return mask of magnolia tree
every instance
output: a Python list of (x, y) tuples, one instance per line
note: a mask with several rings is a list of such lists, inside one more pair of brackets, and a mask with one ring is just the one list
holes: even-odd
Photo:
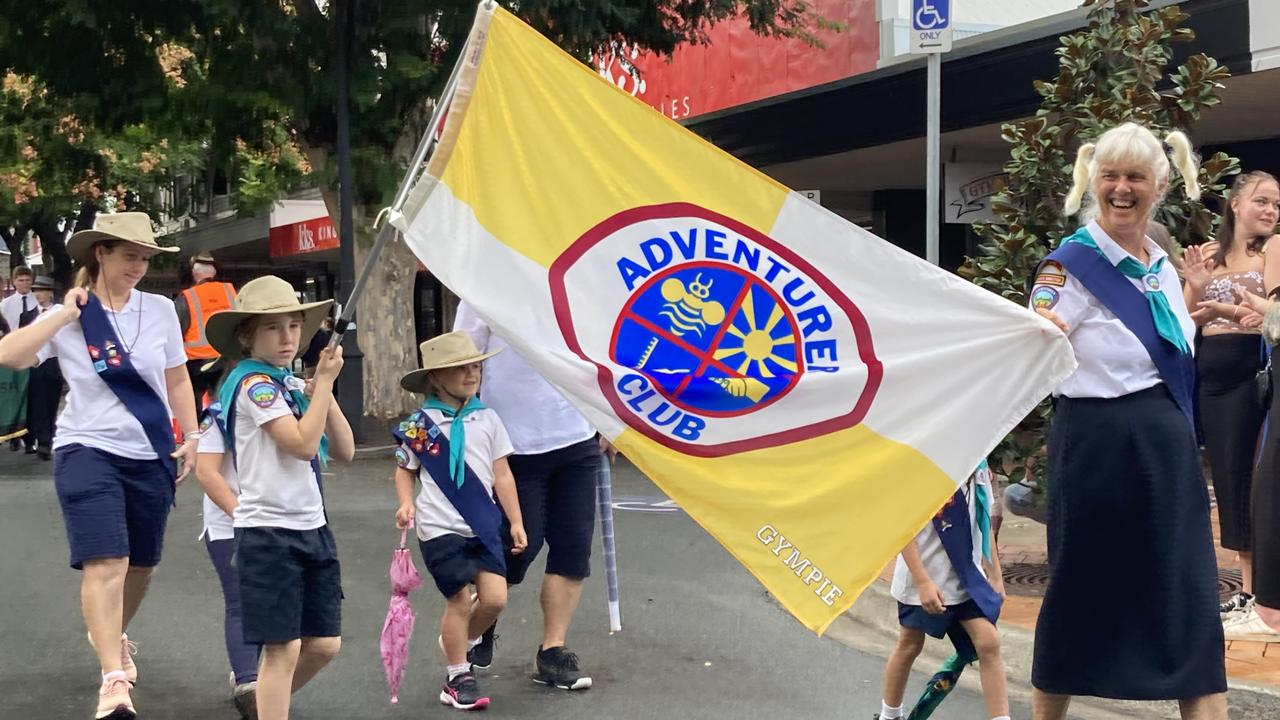
[[(1010, 160), (1004, 165), (1008, 186), (991, 201), (1000, 222), (974, 226), (981, 240), (976, 258), (969, 258), (959, 271), (962, 276), (1016, 303), (1026, 305), (1030, 277), (1045, 256), (1078, 227), (1079, 218), (1062, 214), (1063, 202), (1071, 187), (1075, 149), (1124, 121), (1136, 121), (1161, 134), (1174, 129), (1193, 130), (1203, 111), (1219, 103), (1219, 90), (1229, 73), (1211, 57), (1195, 53), (1178, 67), (1172, 67), (1172, 43), (1193, 41), (1194, 32), (1181, 26), (1189, 16), (1176, 5), (1150, 11), (1148, 0), (1086, 0), (1083, 5), (1090, 8), (1087, 29), (1062, 38), (1058, 49), (1059, 69), (1056, 78), (1034, 84), (1043, 101), (1034, 117), (1004, 125), (1001, 134), (1010, 147)], [(992, 456), (993, 465), (1018, 482), (1030, 472), (1042, 480), (1045, 436), (1049, 411), (1047, 402), (1025, 419), (1001, 444)], [(1182, 180), (1175, 175), (1155, 219), (1168, 227), (1173, 237), (1188, 245), (1208, 240), (1216, 226), (1216, 216), (1202, 202), (1189, 200), (1181, 190)], [(1225, 193), (1224, 179), (1240, 170), (1237, 160), (1222, 153), (1203, 158), (1199, 177), (1205, 198)]]

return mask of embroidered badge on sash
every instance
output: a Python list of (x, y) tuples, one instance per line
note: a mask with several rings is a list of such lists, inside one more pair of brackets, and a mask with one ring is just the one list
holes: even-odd
[(96, 346), (92, 345), (88, 345), (87, 349), (90, 356), (93, 360), (99, 360), (101, 355), (100, 350)]
[(107, 366), (105, 361), (102, 360), (98, 360), (93, 363), (94, 370), (99, 373), (104, 372)]
[(434, 442), (428, 445), (426, 450), (428, 454), (434, 457), (438, 455), (440, 451), (440, 445)]
[(438, 426), (433, 425), (428, 432), (430, 439), (434, 440), (437, 437), (442, 433)]
[(407, 469), (410, 462), (410, 458), (409, 454), (403, 446), (401, 446), (396, 448), (395, 453), (394, 452), (398, 468)]
[(208, 430), (213, 424), (213, 420), (211, 416), (206, 416), (201, 422), (199, 428), (201, 432)]
[(248, 397), (254, 404), (262, 408), (267, 408), (274, 404), (279, 395), (279, 391), (275, 383), (267, 375), (259, 374), (248, 377), (246, 381)]
[(1031, 298), (1033, 308), (1048, 309), (1053, 308), (1059, 300), (1059, 292), (1049, 287), (1037, 286), (1033, 291)]
[[(106, 362), (113, 367), (119, 367), (121, 363), (121, 358), (117, 355), (114, 354), (107, 358)], [(112, 353), (116, 352), (113, 349)]]

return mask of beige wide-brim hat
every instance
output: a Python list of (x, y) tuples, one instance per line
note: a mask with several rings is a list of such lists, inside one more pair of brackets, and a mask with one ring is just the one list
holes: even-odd
[(297, 299), (294, 289), (287, 281), (275, 276), (267, 275), (248, 282), (239, 291), (233, 309), (221, 311), (210, 315), (206, 323), (206, 338), (211, 347), (224, 358), (233, 362), (242, 356), (242, 349), (236, 331), (242, 321), (257, 316), (299, 312), (304, 314), (297, 353), (302, 355), (325, 318), (329, 315), (333, 299), (301, 304)]
[(470, 335), (464, 331), (455, 331), (435, 337), (420, 344), (423, 369), (412, 371), (401, 378), (400, 386), (409, 392), (424, 393), (427, 387), (427, 376), (429, 371), (467, 365), (485, 360), (501, 352), (501, 348), (492, 352), (482, 353), (477, 349)]
[(73, 259), (82, 264), (87, 262), (90, 250), (95, 243), (108, 240), (118, 240), (128, 242), (158, 252), (178, 252), (180, 248), (161, 246), (156, 243), (149, 216), (142, 212), (123, 212), (119, 213), (101, 213), (96, 216), (93, 228), (75, 232), (66, 242), (67, 252)]

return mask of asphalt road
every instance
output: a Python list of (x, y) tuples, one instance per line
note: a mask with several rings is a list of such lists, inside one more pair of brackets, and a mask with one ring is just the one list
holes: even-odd
[[(572, 694), (536, 686), (528, 679), (541, 628), (536, 589), (540, 571), (514, 591), (500, 625), (496, 664), (480, 678), (493, 700), (487, 717), (644, 720), (659, 718), (870, 718), (879, 708), (883, 660), (812, 635), (772, 602), (759, 584), (684, 513), (673, 507), (649, 481), (624, 463), (613, 473), (624, 631), (609, 635), (602, 564), (595, 562), (569, 641), (596, 683), (590, 691)], [(67, 567), (64, 529), (46, 463), (0, 449), (0, 664), (6, 718), (90, 718), (97, 685), (97, 667), (86, 642), (78, 607), (78, 574)], [(387, 567), (397, 536), (391, 521), (394, 508), (390, 459), (357, 461), (326, 478), (329, 513), (338, 544), (344, 572), (344, 647), (335, 662), (293, 699), (295, 719), (447, 717), (456, 712), (436, 703), (444, 666), (434, 644), (442, 601), (429, 582), (411, 598), (420, 617), (399, 706), (389, 704), (378, 652), (378, 638), (388, 599)], [(227, 665), (222, 643), (222, 603), (216, 577), (200, 542), (200, 490), (193, 480), (181, 486), (168, 530), (164, 558), (139, 617), (128, 630), (139, 646), (140, 683), (132, 696), (144, 720), (236, 718), (228, 700)], [(980, 696), (960, 690), (933, 716), (939, 720), (986, 718)], [(907, 698), (915, 698), (932, 667), (914, 677)], [(1028, 708), (1015, 706), (1014, 717), (1030, 717)]]

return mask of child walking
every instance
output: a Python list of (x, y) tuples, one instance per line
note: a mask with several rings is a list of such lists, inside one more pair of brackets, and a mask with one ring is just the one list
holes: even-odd
[[(887, 662), (880, 720), (927, 717), (932, 708), (921, 708), (922, 714), (904, 715), (903, 700), (911, 667), (923, 648), (926, 634), (936, 638), (949, 637), (955, 647), (959, 669), (977, 659), (988, 716), (994, 720), (1009, 720), (1007, 685), (996, 624), (1005, 593), (997, 551), (990, 532), (990, 509), (993, 497), (990, 471), (985, 459), (965, 484), (903, 550), (897, 561), (890, 592), (898, 601), (901, 630), (897, 645)], [(990, 571), (982, 567), (985, 559)]]
[(288, 370), (318, 329), (333, 301), (300, 304), (290, 283), (273, 276), (260, 277), (243, 286), (233, 309), (210, 315), (205, 336), (226, 362), (235, 363), (219, 389), (219, 401), (225, 415), (226, 446), (233, 456), (241, 490), (233, 515), (235, 569), (239, 576), (243, 641), (263, 645), (256, 686), (257, 715), (263, 720), (284, 720), (289, 716), (290, 694), (306, 685), (338, 652), (341, 642), (341, 580), (335, 542), (327, 523), (319, 470), (328, 457), (348, 462), (355, 455), (352, 431), (333, 397), (333, 384), (343, 364), (340, 347), (322, 351), (310, 399), (303, 394), (303, 382)]
[[(406, 374), (400, 382), (404, 390), (427, 395), (424, 405), (392, 431), (398, 442), (395, 481), (399, 504), (395, 517), (398, 528), (415, 525), (425, 565), (446, 601), (439, 641), (447, 662), (447, 677), (439, 696), (441, 703), (464, 711), (486, 708), (491, 701), (480, 689), (467, 659), (468, 649), (479, 643), (484, 630), (493, 625), (506, 602), (507, 589), (501, 528), (503, 511), (509, 522), (512, 553), (520, 553), (527, 544), (514, 481), (506, 459), (514, 450), (500, 418), (477, 399), (482, 361), (496, 353), (480, 353), (467, 333), (455, 331), (421, 343), (422, 369)], [(415, 478), (422, 486), (414, 499)], [(474, 600), (468, 588), (473, 583), (477, 591)], [(495, 491), (502, 510), (494, 504)]]
[(224, 632), (226, 649), (231, 669), (230, 680), (233, 703), (244, 720), (257, 719), (255, 694), (261, 645), (244, 642), (239, 577), (233, 562), (234, 540), (233, 518), (239, 502), (239, 479), (232, 456), (226, 449), (224, 421), (220, 402), (209, 403), (202, 416), (196, 466), (196, 476), (205, 494), (203, 501), (203, 531), (201, 536), (218, 577), (224, 600)]

